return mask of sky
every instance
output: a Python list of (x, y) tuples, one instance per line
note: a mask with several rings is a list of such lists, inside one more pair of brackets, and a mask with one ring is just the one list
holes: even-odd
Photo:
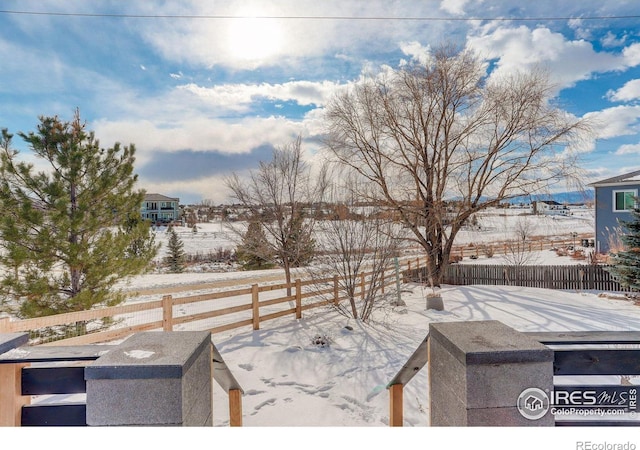
[[(211, 1), (3, 0), (0, 6), (0, 126), (12, 133), (35, 131), (39, 116), (55, 116), (71, 121), (76, 108), (105, 148), (117, 142), (135, 145), (140, 189), (179, 198), (185, 204), (209, 200), (219, 204), (229, 201), (224, 179), (234, 172), (241, 175), (270, 159), (272, 148), (285, 146), (301, 135), (306, 159), (312, 164), (322, 159), (323, 108), (336, 92), (355, 83), (366, 74), (397, 67), (413, 59), (424, 60), (429, 51), (445, 43), (471, 48), (484, 57), (492, 71), (529, 70), (535, 66), (547, 68), (556, 87), (558, 104), (570, 114), (597, 122), (596, 133), (580, 149), (588, 183), (640, 168), (640, 18), (637, 0), (538, 1), (534, 2), (475, 0), (335, 0)], [(25, 160), (38, 164), (18, 137), (13, 142)]]

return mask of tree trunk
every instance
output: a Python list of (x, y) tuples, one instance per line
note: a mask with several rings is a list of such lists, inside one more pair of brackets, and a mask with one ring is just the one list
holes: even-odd
[(291, 281), (291, 265), (287, 258), (283, 258), (283, 266), (285, 274), (285, 281), (287, 286), (286, 293), (287, 291), (287, 296), (291, 296), (292, 294)]

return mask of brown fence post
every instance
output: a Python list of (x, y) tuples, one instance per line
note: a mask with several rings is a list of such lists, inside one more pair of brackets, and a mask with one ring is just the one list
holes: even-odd
[(0, 317), (0, 333), (7, 333), (11, 332), (9, 330), (10, 318), (8, 317)]
[(166, 295), (162, 297), (163, 322), (163, 331), (173, 331), (173, 322), (172, 324), (173, 316), (173, 312), (172, 295)]
[(365, 285), (366, 287), (365, 280), (365, 274), (363, 271), (361, 274), (361, 299), (364, 300), (365, 296)]
[[(31, 396), (22, 396), (22, 369), (30, 364), (26, 363), (7, 363), (5, 364), (0, 364), (0, 427), (13, 427), (21, 425), (21, 418), (22, 406), (30, 404)], [(5, 352), (27, 344), (29, 339), (27, 333), (15, 333), (13, 334), (0, 335), (0, 352)]]
[(230, 426), (242, 426), (242, 393), (240, 389), (230, 389), (228, 393), (229, 399), (229, 406)]
[(254, 330), (259, 330), (259, 324), (260, 320), (259, 313), (259, 294), (258, 283), (251, 286), (252, 291), (252, 295), (253, 327)]
[(336, 275), (335, 274), (333, 278), (334, 290), (334, 303), (337, 307), (339, 304), (339, 287), (338, 276)]
[(384, 294), (385, 292), (385, 285), (386, 269), (383, 269), (381, 272), (381, 285), (380, 283), (381, 289), (381, 293)]
[(21, 412), (22, 406), (30, 404), (30, 396), (22, 396), (21, 374), (22, 368), (26, 367), (30, 364), (0, 364), (0, 427), (5, 426), (21, 426)]
[(389, 387), (390, 394), (390, 420), (389, 425), (393, 427), (399, 427), (403, 426), (403, 384), (396, 384)]
[(296, 295), (295, 293), (296, 300), (295, 298), (296, 306), (296, 319), (301, 319), (302, 317), (302, 304), (301, 306), (302, 295), (301, 280), (296, 278), (295, 283)]

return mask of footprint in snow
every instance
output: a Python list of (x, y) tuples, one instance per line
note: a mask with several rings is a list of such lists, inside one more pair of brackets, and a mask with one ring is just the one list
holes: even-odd
[(252, 389), (250, 390), (245, 392), (244, 394), (247, 395), (257, 395), (265, 393), (267, 391), (255, 390), (257, 389)]
[(271, 406), (275, 404), (276, 403), (276, 399), (275, 398), (271, 398), (259, 404), (254, 407), (254, 410), (258, 411), (264, 407), (264, 406), (271, 405)]

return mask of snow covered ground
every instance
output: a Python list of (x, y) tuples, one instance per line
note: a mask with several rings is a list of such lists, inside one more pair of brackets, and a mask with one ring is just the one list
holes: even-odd
[[(389, 428), (389, 396), (386, 386), (426, 336), (429, 324), (442, 321), (498, 320), (520, 331), (608, 330), (613, 331), (640, 330), (640, 306), (621, 298), (599, 296), (597, 292), (573, 292), (515, 287), (483, 286), (445, 286), (441, 291), (445, 306), (444, 311), (426, 310), (426, 288), (416, 284), (403, 285), (401, 295), (407, 306), (395, 307), (390, 305), (378, 311), (370, 324), (363, 324), (347, 318), (327, 307), (306, 311), (300, 321), (285, 317), (264, 323), (261, 330), (239, 329), (213, 335), (213, 341), (243, 389), (243, 432), (228, 428), (227, 394), (215, 384), (214, 391), (214, 430), (176, 430), (167, 435), (165, 430), (126, 430), (124, 436), (151, 438), (161, 448), (174, 448), (186, 439), (218, 446), (222, 441), (234, 446), (246, 439), (260, 448), (325, 448), (329, 446), (386, 443), (390, 445), (423, 445), (432, 448), (490, 448), (495, 449), (538, 448), (545, 443), (552, 449), (575, 448), (575, 439), (609, 439), (611, 429), (561, 428), (537, 430), (533, 441), (522, 442), (514, 447), (513, 442), (530, 433), (531, 429), (500, 429), (501, 441), (495, 441), (496, 434), (485, 434), (492, 429), (429, 429), (429, 399), (427, 369), (420, 371), (404, 389), (404, 432)], [(616, 428), (614, 439), (638, 439), (632, 428)], [(608, 377), (597, 381), (620, 384), (618, 377)], [(329, 344), (321, 347), (313, 343), (319, 335)], [(86, 439), (95, 439), (95, 433), (78, 430)], [(558, 446), (558, 439), (573, 442), (572, 446)], [(639, 378), (631, 378), (632, 384), (640, 384)], [(479, 436), (486, 436), (486, 441), (476, 442)], [(418, 435), (408, 428), (423, 430)]]
[[(91, 440), (100, 448), (110, 448), (135, 438), (148, 439), (146, 445), (173, 449), (176, 445), (239, 446), (299, 449), (362, 445), (391, 448), (407, 445), (432, 448), (538, 448), (542, 445), (553, 449), (580, 448), (577, 442), (633, 442), (640, 447), (634, 428), (610, 429), (560, 428), (540, 430), (526, 429), (438, 429), (429, 427), (429, 401), (427, 369), (420, 371), (404, 389), (404, 429), (389, 428), (389, 397), (386, 386), (426, 336), (430, 323), (443, 321), (498, 320), (520, 331), (640, 330), (640, 306), (619, 296), (602, 296), (600, 292), (575, 292), (502, 286), (444, 286), (441, 291), (445, 307), (444, 311), (426, 310), (426, 288), (415, 283), (402, 286), (401, 296), (407, 306), (397, 307), (389, 304), (376, 312), (371, 323), (365, 324), (349, 319), (328, 307), (305, 311), (301, 320), (284, 317), (263, 323), (258, 331), (243, 328), (213, 335), (213, 341), (243, 389), (243, 430), (228, 428), (227, 395), (216, 385), (214, 389), (214, 430), (119, 430), (114, 434), (105, 434), (105, 440), (94, 439), (101, 431), (78, 430), (78, 436)], [(132, 290), (188, 285), (192, 283), (229, 280), (241, 283), (253, 282), (260, 276), (277, 276), (281, 271), (165, 274), (152, 274), (138, 277), (126, 285)], [(204, 224), (196, 235), (183, 233), (185, 248), (203, 248), (225, 244), (219, 231)], [(551, 219), (562, 225), (550, 231), (580, 231), (577, 224), (585, 222), (584, 230), (592, 229), (592, 219), (575, 218)], [(541, 263), (569, 263), (569, 259), (559, 259), (553, 251), (540, 252)], [(608, 377), (605, 381), (620, 384), (618, 377)], [(318, 337), (329, 344), (325, 346), (314, 344)], [(474, 232), (473, 239), (478, 241), (481, 231)], [(631, 378), (632, 384), (640, 384), (639, 378)], [(548, 223), (540, 228), (550, 230)]]
[[(425, 299), (426, 290), (420, 285), (404, 285), (401, 295), (407, 307), (389, 307), (378, 312), (373, 323), (363, 324), (346, 318), (331, 309), (307, 311), (300, 322), (285, 318), (264, 325), (264, 330), (221, 333), (214, 336), (215, 344), (245, 391), (243, 399), (244, 422), (245, 426), (387, 426), (389, 401), (386, 385), (408, 359), (425, 337), (430, 323), (443, 321), (498, 320), (520, 331), (640, 330), (640, 307), (627, 300), (600, 297), (594, 292), (566, 292), (515, 287), (447, 286), (441, 290), (445, 305), (445, 311), (427, 310)], [(429, 425), (428, 410), (427, 370), (422, 370), (405, 388), (405, 426), (425, 427)], [(217, 426), (229, 424), (225, 402), (217, 402), (213, 421)], [(325, 337), (330, 345), (321, 347), (312, 343), (317, 336)], [(640, 385), (640, 377), (632, 381)], [(223, 399), (224, 392), (215, 392)]]

